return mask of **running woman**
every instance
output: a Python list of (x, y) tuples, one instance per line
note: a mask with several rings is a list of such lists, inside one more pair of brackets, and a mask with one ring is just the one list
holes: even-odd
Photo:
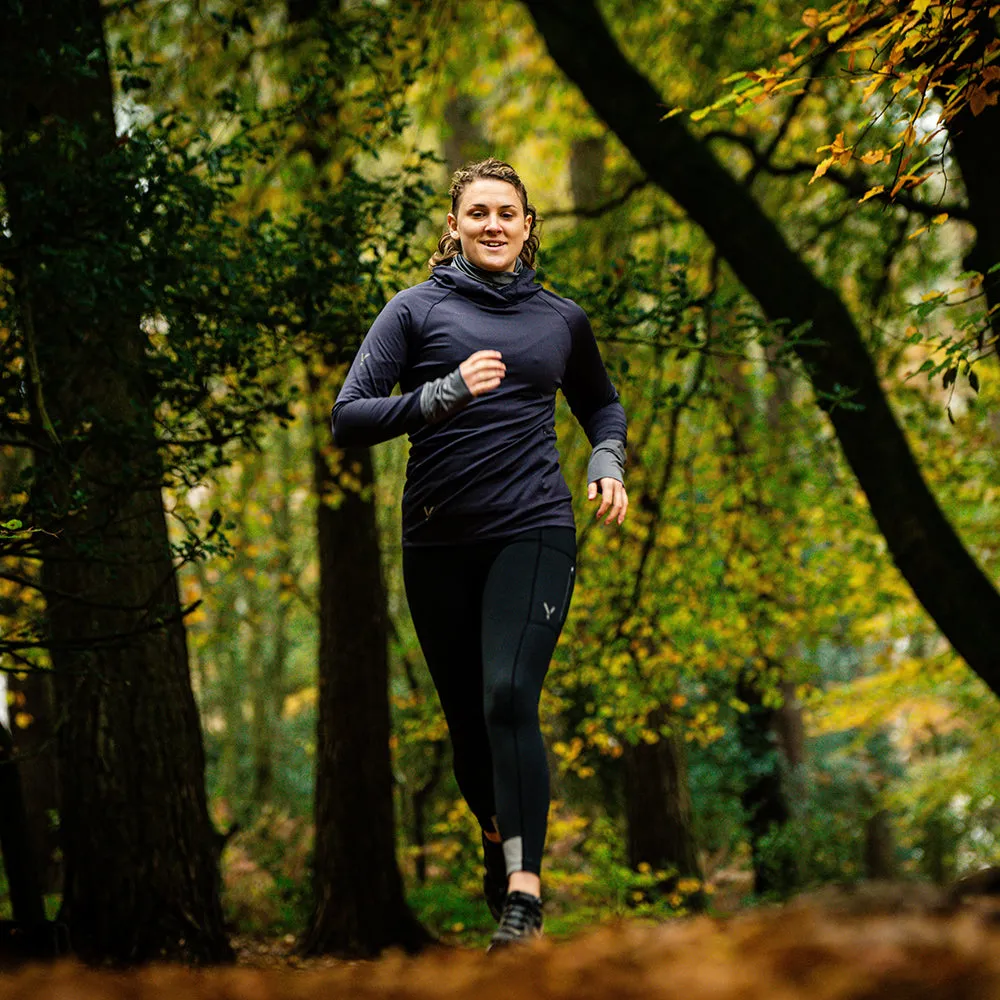
[(465, 166), (453, 175), (447, 229), (430, 261), (431, 278), (396, 295), (377, 317), (359, 350), (332, 410), (333, 435), (338, 446), (369, 446), (407, 432), (411, 444), (402, 503), (404, 583), (414, 626), (447, 720), (458, 786), (482, 829), (486, 900), (498, 924), (490, 949), (539, 936), (542, 924), (540, 872), (549, 804), (549, 777), (538, 712), (542, 685), (570, 604), (575, 574), (576, 538), (571, 495), (560, 470), (554, 423), (556, 389), (561, 389), (593, 448), (587, 475), (587, 496), (607, 525), (624, 523), (628, 502), (623, 480), (627, 420), (582, 308), (535, 283), (536, 215), (520, 178), (510, 165), (492, 158)]

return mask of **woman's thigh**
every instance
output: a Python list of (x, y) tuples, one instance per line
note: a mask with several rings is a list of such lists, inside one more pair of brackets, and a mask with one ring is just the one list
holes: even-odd
[(482, 654), (484, 677), (485, 706), (488, 714), (523, 710), (524, 699), (536, 701), (569, 607), (575, 580), (575, 534), (571, 529), (553, 528), (539, 530), (516, 538), (505, 545), (492, 563), (483, 594), (482, 619)]

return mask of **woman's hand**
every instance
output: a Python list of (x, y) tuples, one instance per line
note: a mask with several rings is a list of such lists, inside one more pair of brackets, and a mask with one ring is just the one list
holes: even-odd
[(491, 350), (481, 350), (472, 354), (459, 366), (459, 370), (465, 383), (473, 397), (478, 397), (498, 387), (505, 375), (506, 369), (501, 359), (502, 355), (499, 351)]
[(623, 483), (613, 478), (603, 477), (598, 481), (588, 484), (588, 500), (592, 501), (598, 498), (598, 488), (601, 494), (601, 502), (595, 517), (598, 521), (607, 511), (606, 525), (611, 524), (615, 519), (620, 526), (624, 522), (628, 506), (628, 497)]

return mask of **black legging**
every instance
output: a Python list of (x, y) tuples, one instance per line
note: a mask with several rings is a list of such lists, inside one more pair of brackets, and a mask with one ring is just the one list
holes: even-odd
[(455, 773), (460, 790), (484, 830), (491, 830), (495, 814), (503, 841), (508, 873), (522, 869), (539, 875), (549, 807), (549, 781), (547, 761), (538, 718), (538, 704), (545, 675), (569, 607), (575, 575), (575, 532), (569, 528), (544, 528), (499, 541), (450, 546), (406, 547), (403, 558), (405, 588), (415, 628), (443, 707), (452, 743)]

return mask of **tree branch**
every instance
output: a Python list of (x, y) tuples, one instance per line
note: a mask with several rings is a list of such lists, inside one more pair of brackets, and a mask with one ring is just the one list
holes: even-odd
[[(816, 164), (809, 161), (798, 161), (786, 164), (775, 164), (759, 152), (753, 138), (724, 130), (717, 129), (701, 135), (703, 141), (723, 140), (731, 142), (745, 149), (754, 158), (750, 176), (755, 176), (760, 172), (777, 177), (811, 176), (815, 170)], [(972, 221), (967, 207), (956, 203), (940, 203), (936, 205), (921, 201), (904, 191), (900, 191), (893, 199), (878, 197), (874, 199), (888, 206), (896, 204), (926, 218), (931, 218), (943, 212), (956, 219)], [(871, 185), (861, 177), (847, 174), (832, 166), (824, 176), (837, 184), (849, 194), (858, 198), (863, 197)]]
[(568, 217), (573, 217), (593, 219), (598, 218), (624, 205), (632, 195), (654, 184), (649, 178), (643, 177), (633, 181), (618, 195), (600, 205), (587, 208), (577, 207), (551, 210), (545, 213), (545, 219)]
[(993, 691), (1000, 695), (1000, 595), (964, 546), (930, 492), (885, 395), (862, 334), (844, 302), (812, 272), (746, 188), (740, 184), (676, 116), (663, 120), (667, 102), (622, 54), (593, 0), (523, 0), (555, 61), (632, 154), (642, 171), (671, 196), (703, 230), (772, 322), (787, 321), (791, 330), (810, 332), (791, 343), (868, 501), (893, 558), (918, 598), (957, 651)]

